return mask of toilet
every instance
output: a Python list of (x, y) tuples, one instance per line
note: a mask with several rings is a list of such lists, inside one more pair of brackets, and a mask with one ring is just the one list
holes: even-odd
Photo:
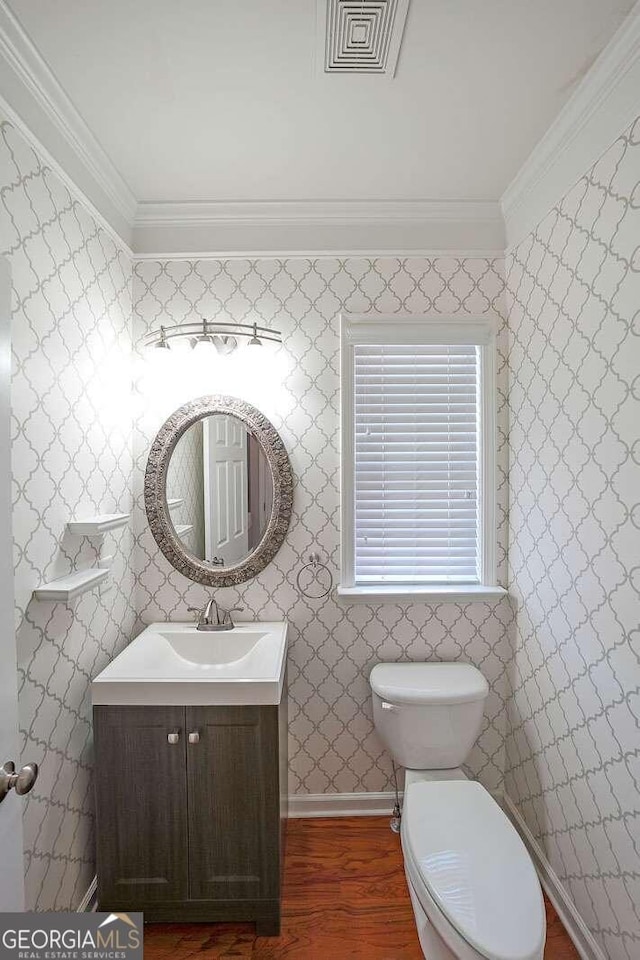
[(479, 735), (489, 686), (482, 673), (469, 663), (379, 663), (370, 674), (374, 721), (378, 734), (398, 765), (405, 767), (405, 787), (401, 826), (401, 837), (406, 877), (423, 954), (429, 960), (542, 960), (546, 933), (544, 902), (534, 866), (518, 833), (491, 795), (478, 782), (469, 780), (460, 768)]

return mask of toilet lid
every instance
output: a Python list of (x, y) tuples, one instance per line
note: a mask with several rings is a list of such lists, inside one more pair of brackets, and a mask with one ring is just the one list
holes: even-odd
[(370, 675), (370, 683), (372, 690), (382, 698), (396, 704), (452, 704), (484, 700), (487, 696), (489, 688), (487, 681), (480, 671), (473, 665), (465, 662), (389, 662), (375, 664)]
[(430, 895), (452, 926), (472, 947), (489, 960), (540, 960), (545, 936), (545, 910), (540, 886), (533, 864), (517, 832), (490, 794), (476, 781), (444, 781), (411, 783), (406, 791), (403, 815), (403, 846), (412, 866)]

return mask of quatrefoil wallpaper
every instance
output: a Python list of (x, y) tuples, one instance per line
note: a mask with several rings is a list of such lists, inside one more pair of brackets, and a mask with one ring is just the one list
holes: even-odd
[(509, 588), (514, 610), (509, 677), (510, 688), (505, 787), (610, 960), (634, 960), (640, 953), (640, 580), (640, 120), (624, 133), (507, 259), (507, 307), (509, 319)]
[(111, 570), (107, 587), (86, 593), (70, 606), (32, 601), (33, 588), (72, 571), (97, 564), (96, 541), (67, 534), (66, 521), (83, 512), (130, 512), (132, 470), (130, 396), (131, 361), (131, 260), (9, 123), (0, 126), (0, 237), (11, 266), (13, 287), (12, 344), (12, 425), (13, 519), (19, 707), (22, 752), (40, 765), (40, 775), (24, 806), (26, 888), (28, 909), (74, 909), (85, 893), (95, 871), (94, 857), (90, 680), (128, 643), (135, 623), (132, 541), (130, 529), (125, 527), (106, 537)]

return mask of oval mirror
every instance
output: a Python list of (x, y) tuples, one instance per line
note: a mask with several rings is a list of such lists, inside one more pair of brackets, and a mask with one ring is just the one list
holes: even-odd
[(257, 574), (272, 558), (284, 539), (289, 524), (292, 502), (292, 479), (289, 461), (281, 439), (269, 421), (255, 408), (234, 398), (218, 396), (202, 398), (178, 409), (161, 428), (151, 448), (145, 480), (145, 505), (152, 532), (163, 553), (175, 568), (193, 580), (213, 586), (235, 585)]

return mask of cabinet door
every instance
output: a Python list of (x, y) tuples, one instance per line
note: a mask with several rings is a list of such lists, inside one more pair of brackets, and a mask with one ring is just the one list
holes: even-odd
[[(158, 707), (98, 706), (93, 709), (96, 758), (96, 780), (98, 887), (100, 909), (124, 904), (130, 909), (142, 909), (145, 903), (185, 899), (188, 895), (187, 865), (186, 760), (184, 727), (185, 707)], [(178, 742), (169, 743), (169, 735), (178, 733)]]
[(190, 897), (194, 899), (256, 899), (277, 897), (279, 878), (278, 742), (277, 707), (186, 707), (186, 730), (190, 735), (187, 750), (189, 829)]

